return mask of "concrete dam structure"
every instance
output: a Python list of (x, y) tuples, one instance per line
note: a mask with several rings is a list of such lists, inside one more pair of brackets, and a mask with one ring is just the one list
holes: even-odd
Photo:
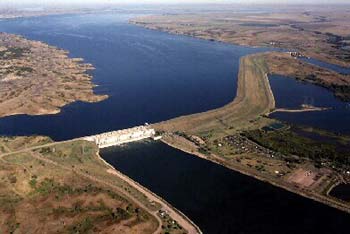
[(84, 137), (83, 139), (91, 142), (95, 142), (99, 148), (106, 148), (112, 146), (119, 145), (132, 142), (137, 141), (144, 139), (153, 137), (154, 139), (156, 133), (154, 129), (150, 128), (147, 126), (137, 126), (139, 127), (135, 127), (127, 129), (109, 132), (96, 135), (92, 136)]

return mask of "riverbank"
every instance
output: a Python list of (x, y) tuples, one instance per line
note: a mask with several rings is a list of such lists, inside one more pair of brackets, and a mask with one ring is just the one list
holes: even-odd
[[(117, 176), (135, 188), (146, 196), (149, 201), (156, 202), (161, 206), (159, 210), (153, 212), (153, 215), (158, 217), (160, 215), (160, 211), (164, 211), (168, 215), (170, 216), (172, 220), (176, 221), (180, 226), (186, 230), (188, 234), (202, 234), (200, 228), (196, 225), (185, 215), (157, 195), (152, 192), (148, 189), (143, 186), (120, 172), (110, 164), (103, 159), (98, 152), (98, 158), (106, 165), (111, 168), (106, 171), (113, 175)], [(157, 233), (161, 233), (160, 224)], [(160, 223), (162, 223), (161, 219), (159, 218)]]
[[(177, 144), (178, 140), (175, 141), (170, 138), (163, 138), (162, 142), (172, 147), (200, 158), (207, 160), (243, 174), (286, 190), (310, 199), (320, 202), (324, 204), (338, 209), (346, 212), (350, 214), (350, 207), (349, 205), (334, 198), (325, 196), (308, 190), (303, 188), (298, 188), (290, 184), (284, 182), (277, 178), (273, 178), (260, 173), (256, 170), (251, 168), (244, 167), (239, 162), (234, 164), (229, 162), (221, 156), (216, 155), (212, 153), (208, 154), (203, 154), (198, 151), (199, 147), (187, 147), (192, 144), (190, 142), (186, 147), (182, 144)], [(186, 138), (181, 140), (186, 141)]]

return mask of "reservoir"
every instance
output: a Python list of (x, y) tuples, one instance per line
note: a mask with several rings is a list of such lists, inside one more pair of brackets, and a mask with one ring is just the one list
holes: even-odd
[(117, 147), (108, 148), (101, 151), (101, 156), (116, 168), (138, 182), (165, 199), (185, 214), (197, 224), (205, 234), (266, 233), (266, 234), (277, 233), (289, 234), (300, 233), (347, 233), (350, 227), (350, 216), (346, 213), (302, 197), (225, 168), (221, 166), (185, 153), (159, 142), (139, 142)]
[(240, 57), (249, 54), (267, 50), (237, 46), (214, 42), (149, 30), (128, 23), (128, 19), (137, 15), (116, 13), (102, 14), (68, 15), (26, 18), (0, 21), (0, 31), (18, 34), (22, 35), (30, 39), (43, 41), (47, 43), (70, 51), (71, 57), (81, 57), (97, 68), (91, 73), (94, 77), (93, 82), (99, 85), (95, 90), (96, 93), (107, 94), (111, 97), (103, 102), (93, 104), (77, 102), (65, 107), (60, 114), (41, 116), (13, 116), (0, 119), (0, 134), (19, 135), (26, 135), (37, 134), (50, 136), (55, 140), (63, 140), (141, 125), (146, 122), (153, 123), (184, 115), (200, 112), (223, 106), (235, 98), (237, 88), (236, 84)]
[[(146, 122), (153, 123), (181, 116), (205, 111), (223, 106), (233, 100), (236, 95), (239, 60), (244, 55), (266, 51), (266, 48), (252, 48), (207, 41), (193, 38), (145, 29), (128, 23), (129, 19), (138, 16), (133, 14), (113, 13), (66, 15), (25, 18), (0, 21), (0, 31), (22, 35), (33, 40), (38, 40), (70, 51), (70, 56), (84, 58), (86, 62), (93, 64), (96, 70), (92, 71), (93, 82), (99, 86), (94, 89), (96, 93), (110, 95), (109, 99), (96, 104), (77, 102), (64, 107), (61, 113), (56, 115), (33, 116), (21, 115), (0, 118), (0, 135), (46, 135), (56, 140), (63, 140), (141, 125)], [(305, 102), (319, 106), (332, 107), (330, 111), (295, 113), (275, 113), (270, 116), (290, 123), (303, 124), (337, 132), (350, 134), (350, 103), (346, 103), (334, 98), (332, 93), (325, 89), (311, 84), (300, 83), (293, 79), (273, 75), (270, 80), (278, 108), (298, 108)], [(307, 62), (340, 72), (347, 73), (349, 69), (307, 58)]]

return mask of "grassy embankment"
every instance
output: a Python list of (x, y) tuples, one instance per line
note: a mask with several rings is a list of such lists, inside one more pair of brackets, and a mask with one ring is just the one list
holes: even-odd
[(258, 55), (249, 55), (241, 59), (240, 64), (240, 69), (238, 77), (238, 86), (236, 98), (230, 103), (220, 108), (201, 113), (180, 117), (152, 125), (159, 131), (165, 131), (169, 132), (182, 131), (190, 134), (223, 136), (243, 129), (257, 128), (272, 122), (273, 121), (263, 116), (275, 108), (275, 101), (269, 83), (267, 76), (267, 67), (263, 59)]

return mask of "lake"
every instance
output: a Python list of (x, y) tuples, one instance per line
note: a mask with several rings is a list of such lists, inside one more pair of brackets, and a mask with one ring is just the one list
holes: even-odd
[(83, 57), (85, 61), (93, 64), (97, 68), (92, 73), (94, 77), (93, 82), (99, 85), (94, 92), (111, 95), (108, 100), (95, 104), (77, 102), (63, 108), (61, 113), (56, 115), (32, 116), (21, 115), (8, 117), (0, 119), (0, 134), (17, 135), (24, 135), (37, 134), (50, 136), (55, 140), (63, 140), (141, 125), (146, 122), (153, 123), (179, 116), (205, 111), (225, 105), (235, 97), (237, 87), (236, 83), (240, 56), (267, 50), (230, 45), (160, 32), (148, 30), (140, 27), (128, 24), (128, 19), (136, 15), (126, 14), (87, 14), (85, 15), (73, 15), (38, 17), (0, 21), (0, 30), (11, 33), (20, 34), (30, 39), (43, 41), (47, 43), (70, 51), (71, 57)]
[[(240, 56), (269, 50), (262, 48), (252, 48), (225, 44), (149, 30), (129, 24), (127, 20), (138, 15), (117, 13), (105, 13), (103, 14), (66, 15), (25, 18), (0, 21), (0, 31), (18, 34), (34, 40), (39, 40), (70, 51), (70, 56), (84, 58), (86, 62), (92, 63), (96, 68), (92, 73), (94, 83), (100, 85), (94, 89), (96, 93), (111, 95), (109, 99), (98, 103), (86, 103), (78, 102), (65, 106), (60, 114), (54, 115), (32, 116), (22, 115), (0, 118), (0, 135), (46, 135), (56, 140), (63, 140), (141, 125), (146, 122), (153, 123), (184, 115), (201, 112), (223, 106), (235, 98), (237, 86), (237, 78)], [(300, 113), (273, 113), (273, 117), (292, 123), (305, 124), (341, 133), (350, 133), (350, 104), (339, 101), (328, 90), (309, 84), (302, 84), (292, 79), (276, 79), (272, 77), (270, 81), (278, 107), (296, 107), (306, 100), (321, 106), (334, 107), (331, 111)], [(346, 73), (344, 68), (309, 58), (308, 62)]]
[(116, 168), (138, 182), (165, 199), (189, 217), (200, 227), (204, 234), (264, 233), (268, 234), (277, 233), (290, 234), (301, 233), (347, 233), (350, 227), (350, 216), (346, 213), (305, 198), (230, 170), (224, 167), (177, 150), (159, 142), (149, 142), (145, 141), (102, 150), (101, 156)]

